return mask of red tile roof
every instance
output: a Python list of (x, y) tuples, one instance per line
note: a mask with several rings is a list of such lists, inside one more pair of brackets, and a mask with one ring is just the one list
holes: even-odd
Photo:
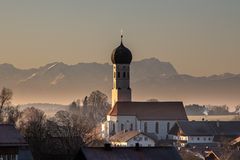
[(20, 134), (13, 125), (5, 124), (0, 124), (0, 147), (3, 146), (5, 147), (10, 146), (23, 146), (27, 145), (26, 141), (24, 140), (23, 136), (20, 135)]
[(109, 113), (108, 115), (113, 116), (135, 116), (139, 119), (144, 120), (188, 120), (184, 107), (182, 102), (117, 102)]

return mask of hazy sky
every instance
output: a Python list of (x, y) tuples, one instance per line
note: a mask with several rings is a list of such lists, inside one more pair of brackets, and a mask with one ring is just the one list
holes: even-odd
[(110, 62), (110, 55), (113, 49), (119, 44), (120, 38), (120, 29), (124, 28), (124, 42), (132, 51), (134, 60), (139, 60), (144, 58), (155, 57), (163, 61), (170, 61), (180, 73), (185, 73), (195, 75), (201, 75), (218, 74), (226, 72), (240, 73), (240, 0), (40, 0), (36, 1), (32, 0), (0, 0), (0, 63), (11, 63), (18, 67), (22, 68), (37, 67), (51, 62), (60, 61), (69, 64), (74, 64), (80, 62), (99, 62), (101, 63)]

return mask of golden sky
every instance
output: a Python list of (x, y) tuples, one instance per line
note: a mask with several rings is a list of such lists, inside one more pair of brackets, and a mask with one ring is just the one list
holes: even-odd
[(38, 1), (26, 0), (4, 0), (0, 2), (0, 63), (10, 63), (20, 68), (38, 67), (47, 63), (59, 61), (69, 64), (75, 64), (81, 62), (97, 62), (101, 63), (110, 62), (110, 55), (113, 49), (119, 44), (121, 27), (124, 31), (124, 44), (132, 50), (134, 60), (139, 60), (144, 58), (155, 57), (162, 61), (168, 61), (172, 63), (179, 72), (194, 75), (201, 75), (220, 74), (225, 72), (240, 73), (239, 69), (240, 65), (239, 61), (240, 57), (240, 17), (240, 0), (139, 0), (42, 0)]

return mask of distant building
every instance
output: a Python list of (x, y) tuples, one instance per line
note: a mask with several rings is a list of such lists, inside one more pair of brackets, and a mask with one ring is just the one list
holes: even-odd
[(91, 147), (85, 148), (81, 148), (75, 160), (124, 160), (122, 159), (131, 160), (178, 160), (182, 160), (182, 159), (177, 151), (174, 147), (113, 147), (108, 146), (104, 147), (94, 147), (96, 148)]
[(132, 102), (132, 95), (130, 85), (130, 64), (132, 60), (132, 55), (130, 50), (124, 46), (121, 39), (121, 45), (112, 51), (111, 59), (113, 64), (113, 78), (112, 101), (112, 110), (108, 113), (106, 121), (102, 123), (102, 133), (104, 138), (108, 139), (115, 134), (120, 132), (137, 131), (144, 133), (153, 134), (157, 137), (158, 140), (163, 140), (167, 139), (167, 133), (175, 123), (178, 120), (188, 120), (184, 107), (182, 102)]
[(32, 160), (32, 155), (29, 149), (28, 148), (28, 144), (16, 129), (13, 125), (5, 124), (0, 124), (0, 160)]
[(221, 142), (224, 142), (240, 135), (240, 121), (178, 121), (169, 132), (169, 136), (171, 139), (176, 140), (181, 147), (183, 147), (187, 145), (190, 146), (209, 146), (209, 147), (213, 145), (221, 144)]
[(130, 131), (126, 132), (120, 132), (114, 135), (109, 139), (110, 143), (114, 146), (125, 147), (133, 147), (137, 144), (142, 147), (154, 147), (155, 145), (155, 138), (153, 136), (149, 135), (146, 134), (141, 132), (135, 131)]

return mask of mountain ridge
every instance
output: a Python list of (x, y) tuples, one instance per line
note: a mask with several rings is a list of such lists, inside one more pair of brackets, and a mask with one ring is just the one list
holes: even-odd
[[(77, 98), (82, 98), (94, 90), (100, 90), (106, 93), (110, 98), (112, 85), (112, 65), (108, 63), (79, 63), (71, 65), (60, 62), (53, 62), (37, 68), (23, 69), (17, 68), (11, 64), (0, 64), (0, 87), (7, 87), (12, 89), (14, 93), (14, 103), (29, 103), (33, 102), (62, 103), (67, 104)], [(240, 94), (240, 74), (224, 73), (219, 75), (201, 76), (197, 77), (186, 74), (179, 74), (172, 64), (169, 62), (163, 62), (155, 58), (150, 58), (137, 61), (133, 61), (131, 65), (131, 85), (133, 93), (133, 99), (145, 101), (146, 99), (155, 98), (162, 100), (181, 100), (187, 103), (212, 104), (214, 103), (234, 105), (239, 104)]]

